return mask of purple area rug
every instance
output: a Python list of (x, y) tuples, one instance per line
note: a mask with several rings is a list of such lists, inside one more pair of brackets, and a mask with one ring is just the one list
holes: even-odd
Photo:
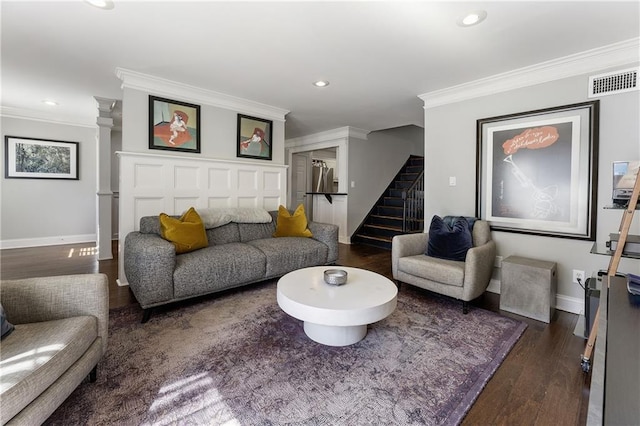
[(141, 312), (137, 306), (110, 310), (110, 336), (107, 353), (99, 365), (97, 382), (81, 384), (46, 423), (54, 425), (85, 424), (146, 424), (272, 425), (459, 424), (480, 392), (526, 328), (524, 323), (476, 307), (464, 316), (460, 304), (404, 286), (399, 294), (397, 310), (386, 319), (371, 325), (364, 340), (348, 347), (327, 347), (311, 341), (304, 333), (302, 323), (281, 311), (276, 303), (276, 287), (274, 282), (217, 297), (172, 307), (155, 314), (147, 324), (140, 324)]

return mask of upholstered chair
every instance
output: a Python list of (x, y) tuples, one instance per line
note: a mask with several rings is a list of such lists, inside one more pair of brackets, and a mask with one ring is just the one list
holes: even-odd
[(471, 233), (473, 246), (468, 249), (464, 260), (451, 260), (428, 256), (429, 233), (406, 234), (395, 236), (392, 241), (392, 274), (399, 288), (402, 282), (409, 284), (463, 301), (463, 313), (468, 313), (468, 302), (482, 295), (489, 284), (492, 274), (496, 252), (496, 244), (491, 238), (489, 223), (483, 220), (474, 220)]
[(0, 425), (41, 425), (87, 376), (93, 383), (97, 378), (97, 365), (107, 350), (109, 307), (108, 278), (103, 274), (78, 274), (74, 275), (41, 277), (0, 281), (0, 303), (6, 316), (0, 315), (3, 330), (0, 355)]

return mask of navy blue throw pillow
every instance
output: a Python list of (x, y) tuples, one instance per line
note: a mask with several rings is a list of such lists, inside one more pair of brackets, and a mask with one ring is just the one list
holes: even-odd
[(461, 216), (456, 219), (450, 227), (443, 219), (436, 215), (432, 219), (429, 231), (429, 237), (427, 251), (428, 256), (457, 261), (464, 261), (468, 250), (472, 247), (472, 237), (467, 219)]
[[(456, 220), (457, 220), (462, 216), (446, 216), (442, 218), (443, 222), (447, 224), (449, 227), (453, 227), (454, 224)], [(475, 217), (469, 217), (465, 216), (464, 218), (467, 220), (471, 234), (473, 233), (473, 229), (475, 222), (478, 219)]]
[(14, 326), (6, 320), (6, 317), (4, 309), (0, 303), (0, 330), (1, 336), (0, 338), (3, 338), (7, 336), (14, 330)]

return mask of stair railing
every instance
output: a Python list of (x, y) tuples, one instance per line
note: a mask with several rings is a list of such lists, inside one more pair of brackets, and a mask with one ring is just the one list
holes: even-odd
[(424, 171), (421, 171), (418, 177), (416, 178), (408, 189), (402, 192), (403, 206), (403, 220), (402, 229), (404, 233), (411, 232), (415, 232), (424, 230)]

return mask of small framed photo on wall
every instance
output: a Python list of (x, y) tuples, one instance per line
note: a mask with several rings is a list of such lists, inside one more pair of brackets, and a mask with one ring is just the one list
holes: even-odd
[(149, 95), (149, 149), (154, 149), (185, 152), (200, 153), (200, 106), (196, 105), (153, 96)]
[(272, 121), (254, 117), (238, 114), (238, 127), (237, 157), (251, 158), (267, 160), (272, 160)]
[(5, 136), (5, 178), (57, 179), (79, 180), (79, 142), (73, 142), (9, 136)]

